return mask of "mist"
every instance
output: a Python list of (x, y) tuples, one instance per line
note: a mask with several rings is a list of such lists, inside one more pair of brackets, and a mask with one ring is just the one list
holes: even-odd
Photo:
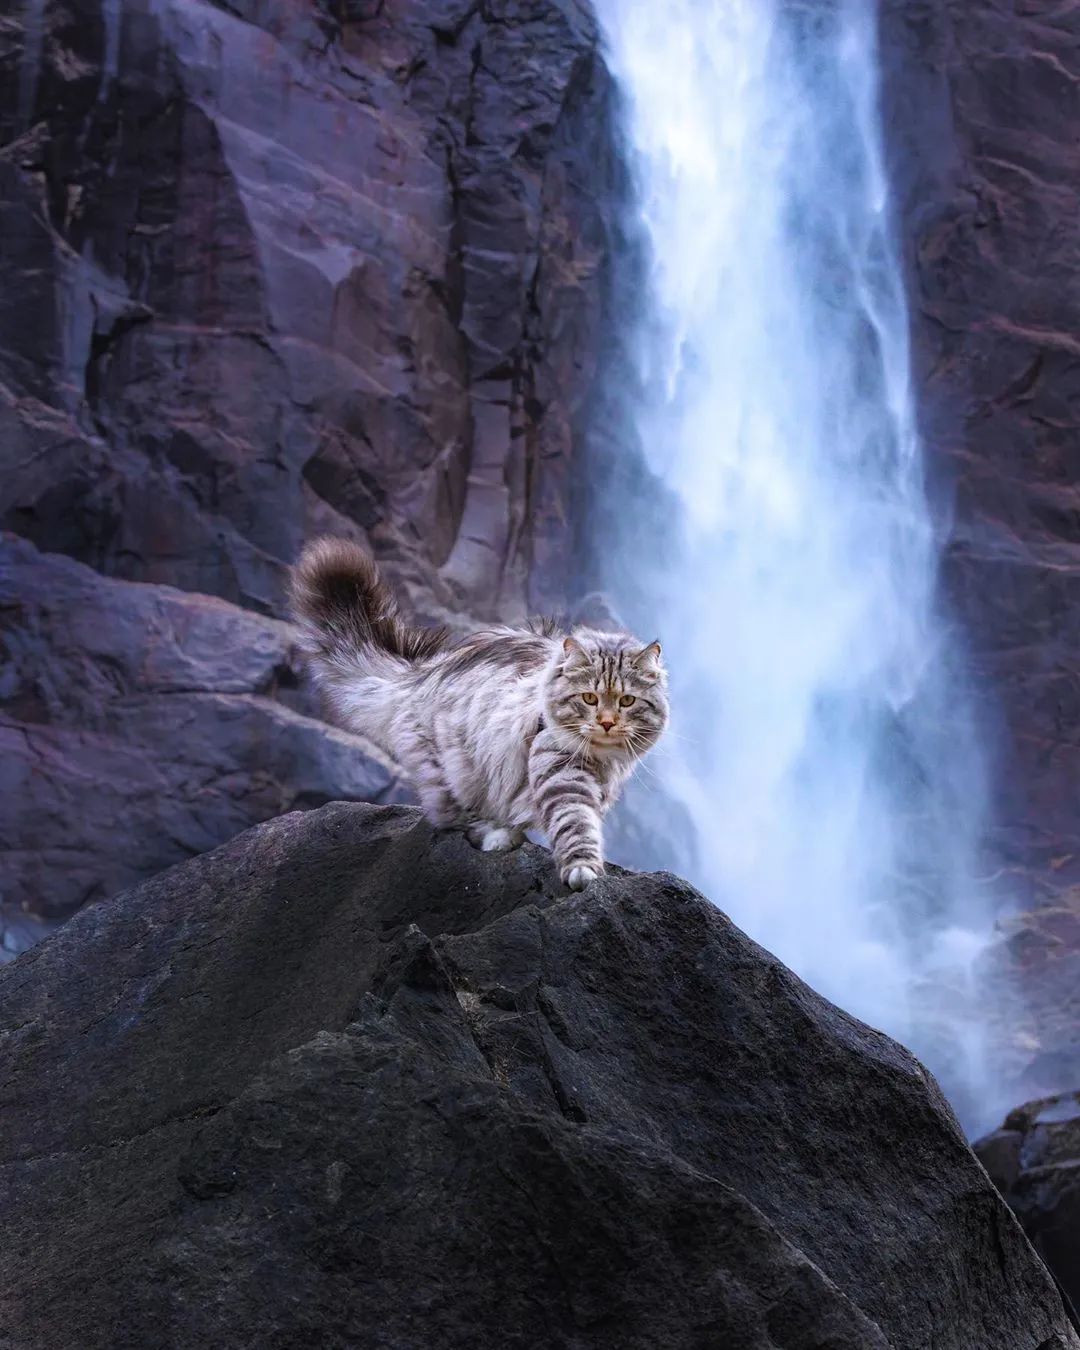
[(977, 974), (998, 906), (982, 878), (986, 771), (965, 695), (959, 640), (938, 605), (938, 566), (947, 520), (930, 509), (911, 381), (908, 312), (879, 129), (876, 37), (871, 7), (856, 3), (803, 8), (771, 1), (607, 0), (599, 6), (622, 103), (626, 152), (634, 183), (625, 268), (644, 275), (626, 322), (634, 372), (618, 396), (626, 432), (644, 466), (635, 476), (623, 468), (603, 486), (603, 585), (644, 639), (663, 638), (673, 684), (673, 731), (639, 786), (638, 816), (661, 820), (660, 802), (676, 803), (684, 824), (626, 859), (655, 865), (659, 853), (822, 994), (908, 1045), (935, 1071), (969, 1131), (993, 1124), (1003, 1102), (987, 1047), (988, 994)]

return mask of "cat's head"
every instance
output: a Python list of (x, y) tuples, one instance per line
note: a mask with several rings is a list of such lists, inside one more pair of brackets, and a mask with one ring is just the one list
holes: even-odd
[(602, 754), (640, 754), (651, 748), (662, 734), (668, 719), (667, 678), (658, 641), (644, 645), (630, 635), (605, 633), (580, 628), (563, 640), (561, 652), (550, 672), (545, 703), (549, 724), (588, 743), (590, 750)]

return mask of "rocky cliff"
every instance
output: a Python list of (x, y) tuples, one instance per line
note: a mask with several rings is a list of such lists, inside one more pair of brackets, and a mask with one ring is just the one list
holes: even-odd
[(547, 854), (530, 846), (506, 857), (477, 854), (455, 833), (435, 835), (413, 809), (339, 804), (283, 817), (113, 899), (88, 906), (58, 933), (0, 973), (0, 1345), (18, 1350), (225, 1345), (488, 1349), (508, 1347), (736, 1347), (740, 1350), (1063, 1350), (1080, 1345), (1048, 1276), (967, 1146), (934, 1081), (907, 1052), (816, 996), (695, 892), (671, 876), (611, 875), (582, 896), (561, 896)]
[[(394, 802), (407, 794), (391, 766), (369, 746), (326, 727), (303, 689), (281, 611), (282, 576), (302, 537), (325, 528), (369, 543), (418, 614), (460, 622), (564, 603), (578, 574), (580, 451), (607, 352), (613, 287), (627, 300), (627, 277), (611, 278), (623, 180), (609, 86), (587, 0), (69, 0), (29, 0), (0, 14), (0, 784), (0, 960), (29, 944), (56, 919), (280, 812), (345, 797)], [(989, 742), (1003, 895), (1054, 903), (1010, 925), (995, 956), (1028, 985), (1029, 1092), (1073, 1085), (1077, 1072), (1074, 985), (1077, 858), (1077, 540), (1073, 454), (1077, 427), (1077, 149), (1071, 131), (1080, 59), (1075, 5), (881, 0), (886, 136), (912, 298), (916, 376), (936, 497), (953, 522), (945, 576)]]
[(986, 872), (1004, 900), (1028, 911), (1007, 921), (991, 962), (1023, 1001), (991, 1035), (1018, 1063), (1019, 1091), (1033, 1096), (1080, 1085), (1080, 1050), (1077, 972), (1080, 956), (1080, 624), (1080, 529), (1077, 450), (1080, 425), (1080, 150), (1075, 133), (1077, 90), (1080, 84), (1080, 9), (1071, 4), (998, 5), (980, 0), (882, 0), (882, 48), (890, 177), (899, 193), (901, 234), (908, 267), (918, 397), (935, 491), (952, 538), (945, 558), (945, 590), (962, 636), (988, 758), (993, 836)]
[[(280, 618), (283, 570), (306, 535), (327, 529), (369, 542), (420, 615), (488, 617), (566, 603), (579, 576), (575, 474), (608, 339), (612, 252), (622, 180), (609, 85), (588, 0), (71, 0), (28, 0), (0, 17), (0, 526), (48, 553), (62, 553), (116, 582), (95, 592), (102, 627), (130, 625), (167, 585), (226, 603), (209, 609), (225, 655), (184, 687), (185, 719), (160, 717), (122, 657), (87, 644), (75, 662), (95, 687), (127, 702), (87, 724), (50, 671), (74, 657), (55, 646), (58, 564), (0, 545), (0, 728), (18, 817), (3, 824), (0, 905), (29, 932), (35, 914), (59, 915), (279, 809), (357, 790), (331, 748), (314, 787), (300, 757), (283, 750), (263, 781), (252, 766), (269, 718), (317, 713), (296, 690), (284, 632), (258, 620)], [(912, 296), (917, 378), (932, 472), (954, 524), (946, 578), (951, 605), (965, 633), (987, 738), (996, 748), (996, 844), (1013, 890), (1039, 898), (1080, 877), (1077, 663), (1075, 478), (1078, 154), (1070, 129), (1080, 64), (1075, 6), (881, 0), (886, 136)], [(235, 651), (273, 631), (283, 652), (270, 677), (256, 667), (235, 684)], [(224, 692), (263, 700), (232, 704), (232, 743), (209, 757)], [(188, 828), (206, 793), (230, 800), (219, 827)], [(153, 778), (161, 797), (150, 829), (143, 787)], [(356, 770), (391, 792), (382, 765)]]
[(987, 0), (882, 0), (886, 133), (910, 278), (916, 375), (931, 469), (952, 534), (945, 574), (948, 597), (968, 645), (972, 679), (992, 760), (996, 851), (1008, 872), (1006, 889), (1014, 898), (1039, 900), (1080, 879), (1080, 529), (1077, 450), (1080, 413), (1080, 151), (1075, 132), (1080, 66), (1080, 10), (1072, 3), (1000, 5)]
[(590, 9), (582, 0), (242, 0), (239, 4), (198, 0), (29, 0), (0, 15), (0, 527), (0, 711), (5, 799), (16, 806), (0, 827), (0, 892), (13, 948), (31, 931), (35, 915), (53, 918), (291, 805), (393, 791), (385, 765), (352, 762), (339, 735), (319, 739), (280, 625), (283, 573), (305, 536), (327, 530), (369, 543), (419, 614), (508, 617), (563, 601), (575, 560), (572, 447), (603, 345), (606, 216), (619, 167), (610, 132), (610, 90)]

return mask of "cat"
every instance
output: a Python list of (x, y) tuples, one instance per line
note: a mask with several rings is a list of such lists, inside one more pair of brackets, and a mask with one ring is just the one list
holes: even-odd
[(540, 829), (550, 841), (562, 882), (580, 891), (604, 872), (601, 823), (636, 761), (657, 743), (668, 721), (667, 678), (658, 641), (644, 644), (628, 634), (579, 627), (561, 636), (552, 624), (486, 630), (455, 639), (444, 630), (413, 627), (405, 622), (369, 554), (351, 542), (326, 537), (308, 544), (291, 573), (290, 600), (308, 662), (336, 720), (382, 746), (412, 779), (427, 817), (435, 827), (463, 827), (470, 842), (483, 851), (503, 851), (520, 846), (529, 828)]

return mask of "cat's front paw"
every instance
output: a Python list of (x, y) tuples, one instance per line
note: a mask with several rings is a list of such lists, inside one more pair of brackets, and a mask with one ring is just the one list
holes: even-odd
[(561, 880), (573, 891), (582, 891), (602, 874), (604, 868), (578, 864), (562, 870)]

